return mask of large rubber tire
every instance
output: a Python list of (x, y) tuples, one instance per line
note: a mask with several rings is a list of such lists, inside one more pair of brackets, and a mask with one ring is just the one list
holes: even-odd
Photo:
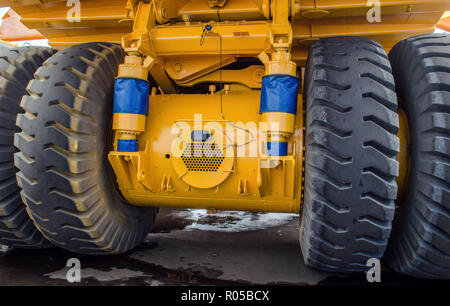
[(46, 59), (52, 55), (55, 51), (49, 48), (39, 47), (16, 47), (0, 43), (0, 244), (15, 248), (42, 248), (52, 246), (35, 227), (27, 214), (26, 209), (20, 197), (20, 190), (16, 181), (16, 175), (17, 169), (14, 165), (14, 133), (20, 131), (16, 126), (16, 115), (23, 112), (20, 107), (22, 96), (26, 94), (26, 86), (33, 77), (34, 72), (39, 68)]
[(383, 256), (391, 229), (397, 191), (396, 177), (398, 173), (398, 163), (395, 158), (399, 150), (397, 104), (394, 82), (389, 61), (381, 45), (368, 39), (355, 37), (336, 37), (319, 40), (311, 47), (305, 75), (306, 129), (306, 154), (304, 203), (300, 234), (301, 247), (305, 263), (309, 266), (323, 270), (346, 273), (367, 270), (367, 261), (371, 258), (379, 258)]
[(410, 129), (410, 169), (409, 184), (406, 195), (394, 224), (394, 229), (387, 254), (388, 263), (395, 271), (412, 276), (433, 279), (450, 279), (450, 35), (423, 35), (407, 39), (397, 44), (390, 52), (390, 56), (398, 91), (399, 101), (407, 116)]
[(114, 86), (114, 79), (117, 75), (118, 67), (123, 61), (124, 53), (120, 46), (108, 43), (88, 43), (71, 47), (54, 55), (36, 73), (36, 77), (29, 86), (30, 95), (24, 97), (22, 105), (27, 113), (19, 116), (17, 121), (23, 132), (15, 135), (15, 143), (20, 151), (15, 156), (16, 166), (21, 170), (18, 174), (19, 185), (23, 188), (22, 197), (35, 224), (48, 240), (60, 247), (76, 253), (101, 255), (122, 253), (131, 249), (144, 240), (156, 218), (156, 209), (136, 207), (123, 202), (115, 187), (107, 156), (112, 147), (110, 142)]

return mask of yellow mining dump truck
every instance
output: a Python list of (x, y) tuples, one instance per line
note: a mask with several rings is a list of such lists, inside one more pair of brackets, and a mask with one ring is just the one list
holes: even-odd
[(11, 6), (22, 18), (22, 23), (46, 36), (52, 48), (0, 46), (0, 243), (14, 247), (37, 248), (53, 245), (81, 254), (118, 254), (136, 247), (150, 231), (160, 207), (295, 213), (300, 214), (299, 237), (304, 263), (315, 268), (346, 273), (366, 270), (368, 259), (384, 257), (393, 270), (419, 278), (450, 279), (450, 35), (433, 33), (435, 24), (450, 6), (449, 0), (332, 0), (146, 0), (54, 1), (20, 0), (0, 2), (1, 6)]

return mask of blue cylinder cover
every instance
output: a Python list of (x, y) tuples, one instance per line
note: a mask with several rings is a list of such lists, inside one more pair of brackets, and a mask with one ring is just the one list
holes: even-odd
[(138, 152), (138, 141), (135, 139), (118, 139), (117, 147), (117, 151), (120, 152)]
[(115, 82), (114, 101), (114, 105), (113, 109), (114, 113), (126, 113), (148, 115), (149, 101), (149, 95), (150, 87), (147, 81), (137, 79), (129, 78), (116, 78)]
[(297, 108), (298, 80), (296, 77), (288, 75), (268, 75), (263, 78), (261, 92), (260, 113), (275, 112), (297, 114)]
[(267, 145), (267, 154), (270, 156), (287, 156), (288, 150), (288, 143), (286, 142), (268, 142)]

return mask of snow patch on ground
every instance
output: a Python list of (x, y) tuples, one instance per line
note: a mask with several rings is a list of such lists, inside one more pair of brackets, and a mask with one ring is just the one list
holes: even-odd
[(165, 284), (161, 282), (156, 280), (145, 280), (145, 283), (150, 286), (161, 286)]
[[(141, 271), (134, 271), (132, 270), (113, 267), (108, 271), (97, 270), (91, 268), (81, 269), (81, 279), (89, 278), (93, 278), (101, 282), (105, 282), (119, 280), (126, 280), (131, 278), (140, 277), (146, 277), (151, 276)], [(68, 268), (63, 268), (63, 269), (49, 273), (44, 275), (52, 279), (60, 279), (67, 280), (66, 276), (67, 274)]]
[(441, 29), (436, 28), (434, 33), (437, 34), (446, 33), (450, 33), (446, 31)]
[(220, 211), (212, 213), (202, 209), (192, 209), (184, 211), (177, 212), (176, 215), (192, 222), (190, 225), (186, 226), (184, 230), (188, 231), (195, 230), (225, 232), (236, 232), (251, 231), (280, 226), (295, 218), (298, 218), (298, 214), (274, 213), (259, 213), (236, 211)]

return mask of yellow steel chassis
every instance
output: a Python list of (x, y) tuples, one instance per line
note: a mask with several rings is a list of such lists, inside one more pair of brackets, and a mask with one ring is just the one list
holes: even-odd
[[(301, 71), (305, 64), (311, 43), (323, 37), (347, 35), (364, 36), (379, 41), (388, 52), (396, 42), (412, 35), (432, 32), (435, 25), (445, 11), (450, 9), (449, 0), (429, 0), (381, 0), (382, 22), (367, 22), (367, 0), (174, 0), (133, 1), (115, 0), (82, 1), (80, 23), (70, 23), (65, 19), (66, 1), (0, 1), (0, 5), (11, 5), (23, 17), (22, 21), (31, 28), (36, 28), (49, 38), (51, 45), (61, 48), (88, 41), (108, 41), (121, 43), (127, 54), (124, 64), (119, 67), (119, 76), (147, 80), (148, 72), (159, 86), (153, 88), (149, 101), (149, 115), (115, 114), (113, 120), (114, 138), (139, 139), (139, 152), (117, 152), (117, 146), (108, 156), (116, 175), (118, 186), (125, 199), (132, 204), (140, 205), (285, 212), (299, 212), (301, 208), (304, 154), (303, 98), (299, 95), (297, 117), (280, 114), (262, 115), (258, 114), (261, 80), (264, 75), (282, 74), (302, 77)], [(228, 156), (215, 174), (208, 176), (181, 173), (182, 163), (173, 154), (173, 142), (178, 138), (183, 140), (183, 129), (177, 129), (177, 124), (195, 126), (194, 114), (201, 114), (203, 124), (213, 122), (225, 130), (230, 127), (237, 131), (245, 131), (250, 139), (251, 123), (277, 124), (281, 132), (277, 133), (267, 126), (261, 138), (282, 140), (289, 143), (288, 155), (284, 157), (267, 157), (259, 151), (257, 156), (236, 157), (237, 150), (242, 147), (249, 149), (252, 141), (243, 144), (233, 138), (231, 145), (233, 154)], [(406, 117), (400, 114), (400, 138), (401, 142), (399, 186), (400, 194), (406, 189), (408, 173), (408, 130)], [(211, 85), (209, 94), (179, 94), (178, 87), (191, 87), (201, 83), (226, 83), (224, 89), (219, 92)], [(243, 57), (259, 58), (263, 65), (253, 65), (240, 70), (221, 69)]]

